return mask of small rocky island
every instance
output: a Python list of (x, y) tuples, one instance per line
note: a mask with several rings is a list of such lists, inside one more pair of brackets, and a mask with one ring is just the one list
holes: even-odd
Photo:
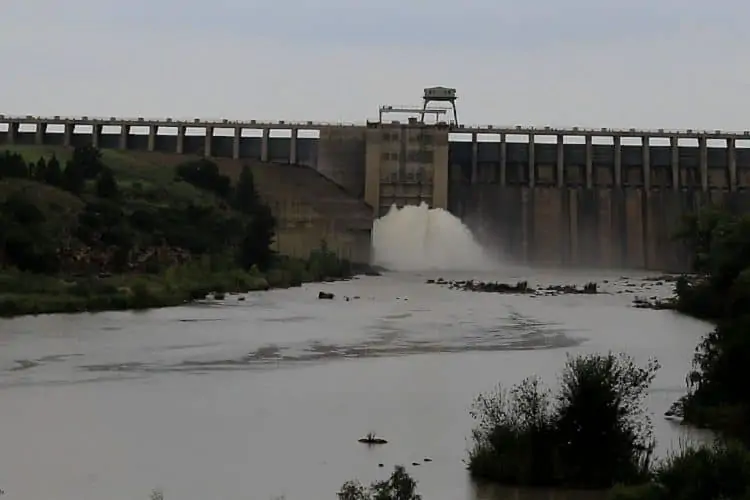
[(358, 440), (360, 443), (364, 443), (372, 445), (377, 444), (385, 444), (388, 442), (386, 439), (378, 437), (373, 433), (368, 433), (363, 437)]
[(464, 291), (490, 293), (513, 294), (546, 295), (579, 294), (596, 294), (601, 293), (598, 289), (598, 285), (594, 282), (590, 282), (580, 287), (573, 285), (552, 285), (545, 287), (534, 288), (526, 281), (519, 281), (514, 284), (510, 283), (482, 281), (474, 280), (454, 280), (450, 281), (442, 278), (428, 279), (425, 283), (446, 286), (451, 289)]

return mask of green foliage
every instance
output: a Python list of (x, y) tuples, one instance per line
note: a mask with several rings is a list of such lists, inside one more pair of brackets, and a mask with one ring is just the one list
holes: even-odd
[(253, 214), (261, 202), (256, 189), (252, 172), (248, 166), (244, 165), (241, 171), (233, 197), (233, 207), (241, 212), (249, 214)]
[(634, 483), (647, 477), (654, 445), (651, 433), (651, 425), (642, 404), (646, 392), (659, 366), (654, 360), (645, 367), (638, 367), (629, 356), (609, 354), (605, 355), (594, 354), (569, 358), (561, 376), (561, 387), (554, 396), (535, 378), (528, 378), (507, 392), (501, 386), (493, 393), (477, 396), (470, 415), (478, 422), (472, 433), (474, 445), (469, 457), (469, 469), (473, 476), (502, 483), (532, 486), (557, 486), (591, 488), (608, 488), (619, 482)]
[(683, 228), (678, 234), (692, 252), (695, 271), (699, 273), (699, 277), (691, 281), (683, 280), (677, 288), (679, 309), (693, 315), (709, 319), (718, 319), (727, 315), (732, 316), (747, 311), (750, 306), (750, 229), (750, 215), (733, 215), (710, 207), (697, 214), (687, 217)]
[(75, 147), (69, 163), (78, 166), (84, 179), (95, 179), (105, 168), (100, 150), (91, 146)]
[(29, 170), (22, 156), (16, 153), (12, 153), (7, 151), (2, 155), (0, 155), (0, 178), (29, 178)]
[(119, 187), (111, 169), (107, 168), (103, 168), (97, 177), (96, 186), (97, 195), (101, 198), (110, 199), (115, 199), (119, 197)]
[(82, 194), (86, 184), (85, 171), (85, 165), (69, 160), (66, 164), (62, 174), (62, 178), (61, 187), (73, 194), (78, 195)]
[(264, 274), (256, 265), (247, 270), (236, 267), (232, 255), (204, 255), (187, 263), (156, 267), (149, 273), (135, 273), (117, 274), (105, 277), (89, 274), (76, 278), (47, 276), (14, 270), (7, 270), (0, 274), (0, 316), (12, 316), (26, 314), (132, 309), (143, 309), (177, 305), (196, 300), (201, 300), (212, 294), (218, 299), (222, 294), (266, 290), (272, 287), (283, 287), (296, 286), (313, 280), (307, 269), (309, 261), (287, 258), (281, 259)]
[(388, 480), (373, 483), (368, 489), (357, 481), (349, 481), (343, 484), (337, 495), (339, 500), (421, 500), (421, 495), (417, 494), (417, 482), (408, 474), (403, 466), (397, 465)]
[(229, 178), (219, 173), (218, 166), (214, 163), (207, 159), (201, 159), (199, 160), (186, 162), (181, 164), (176, 167), (176, 175), (177, 179), (182, 180), (191, 184), (198, 188), (211, 192), (224, 199), (229, 199), (231, 192), (231, 182)]
[(614, 500), (750, 500), (750, 452), (739, 443), (726, 443), (718, 441), (712, 445), (699, 447), (687, 446), (657, 465), (654, 470), (652, 482), (630, 487), (619, 487), (612, 491), (610, 498)]
[[(246, 167), (234, 196), (228, 177), (219, 174), (218, 167), (207, 159), (176, 166), (177, 177), (212, 193), (207, 200), (189, 200), (185, 203), (168, 203), (170, 194), (164, 185), (139, 190), (129, 189), (124, 196), (112, 169), (105, 165), (100, 151), (88, 146), (74, 149), (63, 171), (55, 156), (26, 165), (21, 155), (7, 152), (0, 156), (0, 177), (27, 178), (63, 188), (85, 202), (84, 209), (74, 217), (76, 224), (47, 236), (49, 223), (40, 213), (32, 214), (36, 202), (26, 198), (6, 200), (0, 220), (0, 245), (0, 266), (15, 266), (25, 270), (52, 272), (74, 266), (80, 271), (81, 265), (59, 260), (58, 255), (72, 255), (82, 245), (101, 255), (96, 266), (98, 270), (120, 272), (128, 268), (129, 260), (149, 252), (149, 248), (165, 246), (184, 250), (191, 255), (199, 255), (234, 252), (239, 266), (248, 269), (255, 264), (265, 271), (273, 267), (274, 257), (272, 250), (276, 222), (267, 205), (263, 203), (255, 189), (250, 170)], [(224, 203), (210, 199), (215, 195), (238, 203), (236, 212), (228, 209)], [(87, 192), (89, 180), (95, 181), (93, 193)], [(152, 266), (150, 261), (141, 266)], [(23, 219), (33, 215), (31, 221)]]
[(698, 276), (692, 279), (682, 278), (676, 285), (678, 309), (689, 314), (718, 321), (716, 329), (704, 337), (696, 350), (693, 369), (688, 377), (689, 393), (681, 402), (685, 420), (696, 425), (714, 428), (750, 443), (750, 393), (744, 384), (750, 374), (750, 284), (750, 215), (735, 215), (712, 208), (708, 208), (686, 219), (685, 226), (679, 235), (693, 252), (693, 259)]
[(56, 253), (56, 243), (46, 231), (44, 214), (22, 193), (16, 193), (0, 204), (0, 265), (10, 263), (22, 270), (45, 273), (56, 272), (59, 266), (59, 260)]
[[(122, 166), (116, 154), (105, 157), (95, 148), (83, 147), (74, 149), (63, 170), (54, 155), (27, 164), (21, 155), (7, 152), (0, 159), (0, 227), (0, 277), (5, 277), (7, 288), (0, 288), (0, 315), (32, 313), (137, 308), (173, 305), (203, 298), (210, 293), (225, 293), (301, 285), (305, 282), (350, 276), (351, 266), (322, 245), (306, 261), (277, 256), (272, 250), (277, 221), (256, 190), (250, 169), (245, 167), (234, 190), (228, 178), (220, 174), (217, 165), (206, 159), (180, 165), (174, 170), (179, 182), (155, 164), (141, 177), (132, 177), (132, 165)], [(14, 280), (41, 283), (32, 272), (58, 276), (27, 292)]]
[(312, 251), (309, 258), (308, 271), (311, 275), (313, 280), (318, 281), (327, 277), (332, 278), (341, 278), (351, 276), (352, 272), (352, 263), (345, 259), (341, 259), (334, 253), (328, 249), (327, 241), (322, 240), (319, 249)]
[(267, 205), (263, 203), (255, 187), (253, 176), (249, 167), (245, 165), (242, 169), (232, 200), (232, 206), (242, 213), (250, 215), (251, 219), (244, 228), (244, 233), (237, 254), (237, 262), (241, 267), (248, 269), (253, 266), (257, 266), (262, 270), (267, 270), (271, 265), (275, 256), (271, 248), (274, 240), (276, 221)]
[(268, 269), (273, 261), (274, 253), (271, 248), (274, 238), (276, 223), (270, 209), (267, 205), (261, 204), (255, 210), (250, 221), (246, 224), (239, 247), (237, 255), (237, 261), (240, 266), (246, 269), (256, 265), (262, 270)]
[(52, 186), (58, 187), (62, 185), (63, 177), (62, 169), (59, 162), (55, 156), (53, 155), (47, 164), (42, 177), (43, 181), (48, 184)]

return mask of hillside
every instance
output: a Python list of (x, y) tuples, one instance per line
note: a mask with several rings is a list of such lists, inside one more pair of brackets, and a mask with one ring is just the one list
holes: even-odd
[[(327, 248), (326, 233), (315, 232), (315, 224), (324, 217), (308, 209), (306, 216), (317, 239), (305, 248), (296, 248), (297, 258), (274, 257), (274, 249), (283, 249), (283, 240), (294, 228), (288, 210), (280, 213), (285, 217), (280, 225), (270, 205), (285, 207), (283, 198), (265, 197), (257, 190), (253, 168), (236, 165), (220, 166), (210, 160), (195, 158), (146, 158), (116, 151), (100, 151), (90, 147), (67, 150), (60, 148), (19, 147), (0, 152), (0, 313), (119, 308), (174, 304), (201, 297), (212, 291), (239, 291), (349, 275), (348, 264)], [(34, 299), (32, 304), (17, 301), (19, 294)], [(137, 278), (139, 294), (134, 292), (132, 280)], [(297, 233), (312, 232), (303, 226)]]
[[(277, 222), (274, 250), (281, 254), (305, 259), (310, 252), (320, 247), (321, 240), (325, 240), (330, 250), (343, 258), (362, 263), (369, 262), (373, 209), (362, 200), (356, 199), (311, 167), (218, 158), (210, 160), (217, 165), (221, 174), (229, 177), (233, 182), (237, 181), (243, 166), (250, 166), (259, 194), (270, 207)], [(197, 156), (135, 151), (101, 150), (103, 161), (111, 168), (121, 183), (135, 183), (145, 191), (166, 186), (172, 198), (186, 201), (202, 195), (190, 186), (173, 182), (173, 169), (181, 163), (200, 160)], [(62, 161), (69, 159), (73, 149), (54, 146), (17, 146), (9, 149), (22, 155), (28, 161), (36, 161), (41, 157), (50, 158), (53, 154)]]

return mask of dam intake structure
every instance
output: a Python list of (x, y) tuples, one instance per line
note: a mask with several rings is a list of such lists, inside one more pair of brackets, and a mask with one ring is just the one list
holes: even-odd
[[(652, 130), (470, 126), (440, 121), (425, 123), (419, 108), (383, 107), (380, 111), (412, 112), (418, 117), (402, 122), (378, 120), (357, 124), (329, 124), (310, 122), (262, 122), (258, 121), (37, 117), (0, 116), (0, 148), (69, 148), (88, 144), (105, 149), (211, 157), (219, 161), (261, 164), (270, 169), (279, 164), (296, 166), (283, 181), (297, 186), (293, 197), (305, 192), (304, 183), (312, 182), (310, 175), (301, 176), (302, 170), (324, 177), (336, 187), (307, 198), (306, 203), (326, 203), (325, 217), (332, 217), (329, 231), (335, 231), (335, 216), (344, 210), (336, 195), (360, 200), (369, 211), (369, 224), (420, 215), (419, 224), (433, 224), (420, 206), (443, 210), (458, 218), (476, 236), (482, 248), (490, 248), (514, 263), (530, 265), (623, 268), (681, 271), (688, 266), (687, 251), (672, 238), (684, 215), (708, 204), (723, 204), (735, 211), (750, 211), (750, 131)], [(299, 212), (291, 198), (284, 209), (290, 214)], [(406, 248), (416, 249), (415, 240), (401, 239)], [(305, 225), (305, 218), (297, 214), (292, 225)], [(379, 255), (392, 255), (376, 240)], [(440, 250), (429, 251), (441, 267)], [(439, 121), (442, 111), (432, 110)]]

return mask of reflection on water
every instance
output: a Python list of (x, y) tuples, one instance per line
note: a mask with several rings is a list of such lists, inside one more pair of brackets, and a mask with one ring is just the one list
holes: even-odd
[[(243, 302), (229, 295), (223, 302), (151, 311), (31, 317), (0, 321), (0, 487), (14, 498), (53, 498), (61, 500), (146, 498), (151, 489), (161, 486), (169, 499), (194, 500), (209, 498), (269, 498), (284, 494), (287, 499), (332, 498), (345, 480), (356, 478), (365, 483), (386, 478), (395, 464), (404, 464), (417, 481), (425, 500), (569, 499), (600, 499), (595, 494), (508, 490), (471, 485), (464, 463), (471, 422), (467, 410), (475, 394), (536, 374), (552, 385), (569, 352), (626, 351), (642, 362), (655, 355), (662, 365), (648, 398), (662, 455), (680, 439), (696, 435), (659, 417), (684, 391), (684, 380), (696, 342), (709, 326), (666, 312), (630, 308), (633, 296), (669, 294), (668, 284), (634, 278), (574, 274), (535, 277), (542, 284), (600, 282), (604, 294), (593, 296), (525, 297), (463, 292), (423, 283), (433, 275), (394, 275), (247, 295)], [(369, 448), (356, 441), (369, 431), (388, 438), (388, 445)], [(482, 279), (514, 280), (526, 274), (517, 270), (504, 276), (476, 276)], [(316, 300), (319, 289), (336, 293), (334, 301)], [(449, 279), (472, 277), (442, 274)]]

